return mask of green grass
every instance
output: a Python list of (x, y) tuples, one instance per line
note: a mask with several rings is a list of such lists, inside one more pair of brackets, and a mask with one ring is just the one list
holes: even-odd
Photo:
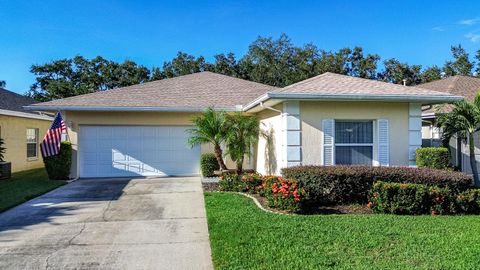
[(478, 269), (480, 265), (480, 216), (405, 216), (383, 215), (343, 215), (291, 216), (266, 213), (257, 208), (251, 200), (240, 195), (224, 193), (206, 193), (205, 197), (213, 259), (216, 269)]
[(47, 175), (45, 169), (41, 168), (42, 169), (37, 169), (13, 173), (11, 179), (7, 180), (0, 180), (0, 213), (8, 209), (31, 199), (47, 192), (65, 184), (64, 181), (49, 180)]

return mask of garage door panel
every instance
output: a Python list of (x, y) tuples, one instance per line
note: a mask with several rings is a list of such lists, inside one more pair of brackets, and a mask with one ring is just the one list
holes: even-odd
[(190, 148), (187, 143), (188, 136), (185, 132), (187, 127), (158, 126), (154, 127), (124, 126), (80, 126), (80, 177), (140, 176), (154, 176), (199, 174), (200, 147)]
[(125, 171), (127, 170), (127, 166), (125, 162), (113, 162), (113, 168), (117, 170)]
[(97, 138), (100, 140), (105, 139), (103, 140), (108, 140), (112, 138), (113, 136), (112, 128), (108, 127), (105, 128), (97, 130)]

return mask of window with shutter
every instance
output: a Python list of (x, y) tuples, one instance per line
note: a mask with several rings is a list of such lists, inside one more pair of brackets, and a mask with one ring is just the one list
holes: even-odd
[(335, 164), (342, 165), (372, 165), (373, 159), (373, 121), (370, 120), (366, 121), (352, 121), (336, 120), (334, 126), (335, 133), (334, 142), (334, 148)]

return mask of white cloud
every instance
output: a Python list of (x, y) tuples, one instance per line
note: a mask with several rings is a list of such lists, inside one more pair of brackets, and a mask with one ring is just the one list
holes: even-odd
[(433, 27), (432, 30), (438, 32), (442, 32), (446, 30), (442, 27), (438, 26), (437, 27)]
[(480, 18), (476, 17), (478, 18), (468, 19), (461, 20), (457, 23), (459, 24), (464, 25), (474, 25), (480, 22)]
[(470, 32), (471, 33), (468, 33), (464, 36), (472, 42), (477, 43), (475, 42), (480, 42), (480, 34), (478, 34)]

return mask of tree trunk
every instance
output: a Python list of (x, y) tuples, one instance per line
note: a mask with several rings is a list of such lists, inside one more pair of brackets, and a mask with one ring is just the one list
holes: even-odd
[(221, 170), (228, 170), (225, 164), (223, 159), (222, 150), (220, 146), (221, 145), (216, 144), (215, 146), (214, 144), (214, 151), (216, 158)]
[(478, 173), (476, 158), (475, 153), (474, 137), (474, 133), (470, 133), (469, 136), (469, 149), (470, 163), (472, 170), (474, 180), (474, 184), (475, 186), (479, 186), (480, 184)]
[(239, 175), (243, 173), (243, 159), (239, 160), (238, 160), (236, 164), (237, 168), (237, 174)]

